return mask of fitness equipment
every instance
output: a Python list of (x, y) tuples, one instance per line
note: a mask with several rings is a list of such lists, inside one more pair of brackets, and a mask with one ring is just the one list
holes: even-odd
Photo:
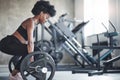
[(36, 51), (41, 51), (46, 52), (50, 54), (54, 60), (56, 65), (58, 64), (56, 63), (58, 63), (62, 60), (63, 56), (63, 53), (60, 51), (55, 51), (56, 49), (54, 45), (53, 46), (53, 42), (46, 40), (42, 40), (44, 41), (40, 40), (36, 42), (35, 43), (35, 51), (38, 50)]
[[(112, 59), (108, 60), (103, 63), (104, 66), (103, 66), (103, 69), (102, 70), (100, 69), (100, 60), (101, 60), (106, 57), (108, 55), (112, 53), (114, 49), (120, 49), (120, 47), (119, 46), (117, 46), (117, 44), (116, 44), (116, 40), (113, 38), (114, 36), (118, 36), (118, 32), (116, 30), (115, 26), (112, 23), (110, 20), (109, 22), (112, 26), (114, 28), (114, 32), (108, 32), (108, 30), (107, 30), (107, 33), (104, 34), (104, 36), (109, 38), (109, 46), (99, 46), (99, 45), (97, 47), (94, 46), (94, 48), (93, 49), (98, 49), (99, 50), (99, 49), (109, 49), (109, 51), (105, 53), (104, 55), (100, 56), (100, 53), (98, 53), (98, 55), (99, 56), (98, 59), (99, 59), (99, 66), (98, 66), (98, 71), (93, 71), (91, 72), (92, 71), (88, 72), (88, 74), (89, 76), (96, 75), (96, 74), (99, 75), (99, 74), (103, 74), (103, 73), (120, 73), (120, 70), (108, 70), (108, 66), (111, 63), (115, 62), (116, 61), (120, 59), (120, 56), (117, 56), (117, 57), (113, 58)], [(104, 27), (106, 26), (103, 23)], [(99, 43), (99, 40), (98, 43)], [(107, 28), (106, 28), (107, 29)]]
[(61, 61), (63, 57), (63, 53), (59, 51), (60, 52), (56, 52), (54, 51), (50, 53), (50, 54), (54, 60), (56, 65)]
[[(50, 54), (53, 58), (56, 64), (60, 62), (61, 61), (63, 57), (63, 53), (61, 52), (63, 48), (63, 45), (62, 45), (65, 40), (62, 35), (61, 35), (51, 26), (49, 26), (49, 30), (45, 25), (44, 27), (52, 37), (51, 41), (53, 45), (52, 49), (53, 48), (54, 48)], [(66, 30), (63, 31), (67, 31), (68, 35), (69, 35), (69, 31), (70, 33), (73, 33), (71, 34), (70, 35), (74, 35), (75, 38), (75, 36), (74, 33), (75, 34), (85, 26), (89, 21), (85, 22), (82, 22), (79, 24), (73, 29), (72, 30), (71, 32), (69, 30), (68, 32), (68, 28), (65, 28), (61, 27)], [(66, 13), (62, 15), (59, 17), (58, 24), (60, 22), (64, 22), (62, 23), (67, 22), (68, 22), (69, 25), (67, 26), (64, 27), (69, 27), (69, 26), (72, 22), (72, 24), (77, 21), (68, 19), (63, 18), (68, 14)], [(81, 61), (76, 61), (77, 59), (80, 60), (76, 57), (79, 57), (80, 59), (79, 55), (77, 55), (75, 54), (74, 58), (72, 54), (72, 57), (75, 61), (76, 62), (82, 65), (83, 67), (82, 63), (79, 62)], [(68, 51), (70, 52), (68, 53), (72, 53), (70, 51), (66, 49)]]
[[(102, 60), (108, 55), (112, 53), (114, 49), (120, 49), (120, 47), (117, 47), (115, 39), (113, 39), (113, 37), (118, 35), (118, 32), (117, 34), (116, 29), (114, 32), (110, 32), (109, 34), (109, 32), (105, 33), (105, 37), (108, 37), (109, 38), (109, 42), (112, 42), (108, 45), (110, 46), (93, 46), (90, 48), (99, 49), (111, 49), (107, 51), (104, 55), (100, 56), (98, 52), (99, 57), (98, 55), (98, 59), (97, 61), (92, 58), (88, 55), (84, 54), (87, 53), (85, 49), (83, 47), (81, 50), (81, 45), (79, 45), (79, 44), (75, 39), (74, 33), (73, 35), (70, 31), (67, 31), (70, 29), (66, 28), (66, 27), (64, 23), (64, 19), (61, 20), (57, 20), (60, 22), (57, 22), (54, 24), (53, 25), (51, 21), (47, 21), (51, 24), (53, 30), (54, 28), (55, 30), (62, 39), (61, 43), (63, 43), (62, 46), (67, 52), (68, 50), (68, 54), (69, 52), (73, 58), (75, 58), (75, 59), (75, 61), (79, 63), (79, 60), (77, 59), (83, 58), (83, 60), (89, 64), (90, 63), (86, 60), (88, 59), (91, 63), (99, 65), (98, 66), (98, 70), (100, 70), (100, 61)], [(115, 61), (119, 59), (119, 57), (116, 58), (109, 61), (111, 61), (111, 62)], [(103, 74), (101, 73), (100, 72), (96, 74)], [(75, 57), (77, 54), (77, 58), (76, 59)], [(111, 23), (109, 20), (110, 24), (111, 24)], [(74, 52), (75, 54), (75, 55), (73, 54)], [(60, 18), (62, 18), (61, 16)], [(114, 28), (115, 30), (115, 27)], [(50, 30), (49, 31), (50, 33)]]
[(35, 52), (36, 50), (43, 51), (49, 53), (52, 49), (51, 50), (52, 46), (52, 43), (50, 41), (46, 40), (40, 40), (36, 42), (35, 43)]
[[(28, 78), (31, 76), (35, 78), (33, 80), (36, 78), (38, 80), (46, 80), (46, 76), (44, 75), (48, 74), (47, 77), (48, 77), (47, 80), (52, 80), (53, 77), (55, 73), (55, 63), (52, 57), (48, 54), (43, 52), (42, 53), (39, 51), (35, 51), (37, 52), (34, 52), (25, 57), (25, 60), (24, 58), (21, 64), (20, 71), (22, 76), (24, 80), (29, 80)], [(10, 59), (9, 63), (8, 68), (9, 66), (9, 70), (12, 74), (12, 72), (15, 67), (15, 64), (16, 66), (18, 62), (21, 58), (21, 56), (14, 56)], [(32, 62), (30, 62), (30, 59), (33, 55), (34, 57), (34, 61)], [(49, 69), (49, 73), (48, 71)]]
[[(54, 61), (50, 55), (44, 52), (43, 52), (38, 51), (34, 52), (26, 56), (23, 60), (21, 64), (20, 71), (22, 76), (24, 80), (28, 80), (29, 76), (31, 76), (37, 80), (52, 80), (55, 73), (55, 65)], [(31, 56), (32, 57), (34, 57), (34, 61), (30, 61)], [(48, 73), (48, 69), (50, 72), (51, 73)]]
[[(119, 55), (115, 57), (109, 60), (108, 60), (103, 63), (104, 67), (103, 68), (103, 72), (107, 72), (116, 73), (120, 73), (120, 71), (118, 70), (109, 71), (108, 68), (108, 64), (112, 63), (116, 61), (120, 60), (120, 55)], [(113, 36), (116, 36), (120, 34), (118, 33), (117, 32), (117, 31), (115, 27), (109, 19), (109, 22), (114, 29), (114, 32), (108, 35), (105, 36), (110, 36), (109, 42), (110, 41), (111, 42), (110, 45), (111, 45), (113, 49), (120, 49), (120, 46), (119, 48), (116, 43), (116, 46), (112, 46), (112, 44), (115, 44), (111, 41), (113, 40)], [(115, 34), (115, 32), (116, 32), (116, 33)]]
[[(48, 29), (45, 25), (45, 28), (53, 37), (55, 44), (54, 42), (55, 46), (56, 49), (56, 45), (59, 46), (59, 48), (56, 50), (61, 49), (59, 50), (64, 49), (69, 53), (70, 53), (70, 54), (74, 61), (82, 66), (83, 66), (81, 62), (80, 63), (80, 58), (79, 61), (77, 57), (81, 58), (82, 55), (83, 60), (84, 60), (90, 65), (98, 63), (92, 58), (92, 57), (88, 55), (86, 50), (84, 49), (82, 49), (81, 45), (79, 43), (75, 38), (76, 37), (75, 34), (76, 33), (80, 30), (78, 29), (80, 29), (88, 23), (89, 21), (88, 22), (84, 22), (80, 23), (77, 27), (76, 26), (74, 30), (73, 28), (73, 32), (68, 29), (68, 28), (64, 23), (65, 21), (70, 22), (76, 22), (73, 20), (68, 20), (63, 18), (67, 15), (66, 14), (62, 14), (64, 15), (61, 15), (58, 21), (59, 22), (57, 22), (54, 24), (52, 24), (48, 19), (48, 22), (50, 25)], [(60, 43), (60, 46), (59, 45)]]
[[(68, 29), (66, 25), (65, 25), (63, 20), (61, 20), (62, 18), (61, 16), (59, 20), (57, 20), (59, 21), (54, 24), (52, 24), (52, 23), (49, 19), (48, 22), (51, 26), (52, 27), (51, 30), (52, 28), (51, 33), (54, 29), (55, 30), (57, 34), (61, 36), (62, 39), (60, 43), (62, 43), (62, 47), (67, 51), (68, 51), (74, 60), (81, 65), (82, 63), (76, 59), (75, 60), (75, 55), (78, 54), (81, 58), (83, 60), (89, 65), (97, 64), (98, 63), (94, 60), (95, 59), (88, 55), (88, 52), (84, 49), (82, 49), (80, 44), (79, 43), (75, 38), (75, 35)], [(50, 30), (49, 31), (50, 33)]]

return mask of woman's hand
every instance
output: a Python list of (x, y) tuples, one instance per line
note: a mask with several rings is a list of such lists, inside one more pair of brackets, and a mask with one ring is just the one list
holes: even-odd
[(34, 62), (34, 57), (33, 55), (30, 59), (30, 62)]

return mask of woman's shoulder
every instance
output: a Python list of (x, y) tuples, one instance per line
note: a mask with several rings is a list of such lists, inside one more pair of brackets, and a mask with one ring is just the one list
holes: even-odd
[(23, 21), (22, 25), (26, 26), (29, 25), (33, 24), (33, 22), (32, 18), (27, 18), (27, 19)]
[(31, 18), (28, 18), (22, 22), (24, 23), (25, 21), (25, 23), (32, 22), (34, 20)]

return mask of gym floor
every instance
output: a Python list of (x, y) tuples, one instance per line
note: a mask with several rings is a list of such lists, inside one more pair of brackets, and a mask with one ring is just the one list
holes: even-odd
[[(100, 75), (88, 76), (88, 73), (80, 73), (72, 74), (72, 72), (70, 71), (56, 71), (55, 75), (53, 80), (120, 80), (120, 73), (116, 73), (112, 74), (113, 73), (109, 74), (111, 73), (105, 73), (102, 75)], [(5, 66), (0, 66), (0, 80), (8, 80), (9, 72), (7, 66), (8, 65), (3, 65)], [(29, 80), (33, 80), (31, 77)]]

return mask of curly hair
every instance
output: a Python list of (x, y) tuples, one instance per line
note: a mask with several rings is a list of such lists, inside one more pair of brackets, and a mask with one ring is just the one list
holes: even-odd
[(48, 13), (51, 17), (55, 16), (56, 12), (57, 11), (53, 8), (55, 7), (48, 2), (50, 1), (37, 1), (33, 8), (31, 12), (34, 14), (32, 15), (36, 15), (40, 14), (41, 11), (45, 12), (43, 13)]

